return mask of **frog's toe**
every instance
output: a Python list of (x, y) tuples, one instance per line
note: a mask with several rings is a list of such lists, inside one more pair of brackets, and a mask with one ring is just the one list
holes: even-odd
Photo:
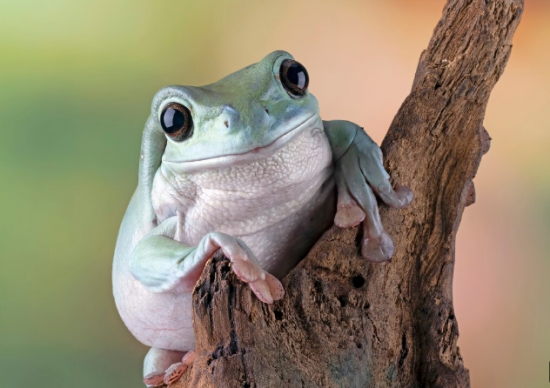
[(193, 363), (196, 357), (196, 353), (192, 350), (184, 355), (181, 362), (173, 364), (162, 374), (163, 378), (162, 380), (162, 384), (169, 385), (174, 383), (180, 379), (187, 371), (188, 369)]
[(285, 293), (283, 287), (281, 283), (277, 278), (270, 274), (266, 272), (264, 279), (260, 278), (257, 280), (248, 284), (250, 288), (253, 292), (262, 302), (270, 304), (278, 300), (282, 299)]
[(409, 187), (405, 186), (398, 186), (395, 188), (395, 192), (401, 206), (401, 207), (405, 207), (409, 205), (412, 201), (414, 196), (413, 192)]
[(394, 244), (391, 238), (387, 233), (383, 232), (381, 236), (373, 237), (366, 236), (363, 240), (362, 244), (361, 253), (366, 260), (370, 262), (382, 262), (389, 261), (393, 255), (394, 249)]
[(356, 204), (352, 204), (345, 206), (338, 206), (336, 214), (334, 220), (335, 225), (341, 228), (348, 228), (356, 226), (362, 222), (365, 218), (365, 214), (361, 208)]
[(143, 381), (146, 386), (150, 388), (153, 387), (159, 387), (163, 385), (164, 385), (164, 380), (165, 372), (153, 372), (146, 375), (143, 379)]
[(179, 362), (170, 366), (165, 372), (163, 380), (164, 384), (168, 385), (172, 384), (181, 378), (188, 368), (188, 365), (184, 364), (183, 362)]
[(247, 259), (234, 259), (231, 264), (233, 272), (236, 274), (239, 279), (245, 282), (250, 283), (257, 281), (259, 279), (261, 279), (263, 270), (255, 263)]
[(168, 376), (173, 374), (175, 376), (178, 372), (174, 366), (181, 361), (185, 353), (181, 351), (177, 351), (155, 348), (151, 348), (144, 360), (144, 376), (143, 381), (147, 387), (164, 387)]
[(194, 350), (191, 350), (184, 355), (182, 359), (182, 363), (188, 366), (191, 366), (195, 360), (196, 358), (196, 354)]
[(166, 371), (162, 372), (154, 372), (147, 375), (142, 379), (147, 387), (160, 387), (172, 384), (179, 380), (187, 370), (188, 368), (193, 362), (196, 356), (195, 351), (190, 351), (183, 357), (182, 362), (175, 363), (170, 366)]
[(335, 176), (338, 192), (337, 211), (334, 220), (335, 225), (342, 228), (347, 228), (356, 226), (362, 222), (365, 218), (365, 213), (357, 203), (351, 196), (343, 173), (337, 172)]
[(259, 280), (249, 283), (249, 287), (254, 293), (262, 302), (270, 304), (273, 303), (274, 299), (271, 293), (271, 291), (266, 281), (260, 278)]
[(266, 276), (265, 281), (268, 286), (273, 299), (275, 301), (279, 300), (283, 298), (285, 293), (284, 288), (281, 282), (274, 276), (266, 272)]
[(398, 186), (394, 189), (393, 189), (389, 180), (387, 180), (377, 186), (373, 186), (374, 190), (379, 197), (389, 206), (395, 208), (403, 208), (407, 206), (412, 202), (413, 198), (413, 193), (411, 189), (405, 186)]

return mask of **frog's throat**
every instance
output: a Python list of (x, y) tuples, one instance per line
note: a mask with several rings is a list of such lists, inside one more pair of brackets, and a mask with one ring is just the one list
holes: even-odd
[(316, 125), (322, 131), (322, 123), (317, 113), (304, 120), (303, 122), (265, 146), (254, 148), (245, 152), (225, 155), (212, 158), (180, 162), (176, 161), (169, 161), (163, 159), (162, 163), (168, 167), (180, 173), (185, 173), (197, 171), (203, 171), (208, 169), (219, 168), (250, 163), (268, 157), (287, 144), (306, 129), (315, 129)]

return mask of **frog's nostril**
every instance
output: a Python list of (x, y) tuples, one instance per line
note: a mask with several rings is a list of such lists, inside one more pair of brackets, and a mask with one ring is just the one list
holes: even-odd
[(267, 107), (264, 107), (264, 109), (267, 115), (269, 115), (269, 111)]
[(224, 126), (225, 124), (226, 128), (229, 128), (229, 123), (226, 119), (226, 121), (224, 121)]

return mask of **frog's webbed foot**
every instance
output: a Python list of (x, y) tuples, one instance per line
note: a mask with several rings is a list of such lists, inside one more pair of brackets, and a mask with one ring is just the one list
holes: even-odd
[(187, 370), (190, 365), (194, 362), (196, 355), (194, 351), (186, 352), (182, 359), (181, 355), (185, 352), (174, 351), (152, 348), (147, 355), (144, 364), (144, 376), (143, 381), (147, 387), (160, 387), (164, 385), (169, 385), (180, 379)]
[(357, 135), (348, 150), (341, 156), (336, 165), (335, 178), (338, 190), (338, 200), (335, 224), (340, 227), (353, 227), (364, 221), (364, 233), (361, 251), (363, 257), (372, 262), (381, 262), (390, 260), (394, 250), (394, 244), (389, 234), (385, 231), (380, 218), (376, 195), (390, 207), (401, 208), (409, 205), (413, 197), (412, 191), (407, 187), (399, 186), (394, 190), (389, 180), (389, 175), (385, 170), (383, 166), (382, 154), (379, 148), (362, 130)]
[(284, 289), (280, 281), (275, 277), (265, 271), (249, 248), (242, 240), (226, 234), (214, 232), (208, 234), (202, 239), (197, 248), (195, 255), (199, 257), (211, 257), (220, 248), (224, 254), (231, 262), (232, 269), (239, 279), (249, 284), (251, 289), (262, 302), (271, 303), (284, 297)]

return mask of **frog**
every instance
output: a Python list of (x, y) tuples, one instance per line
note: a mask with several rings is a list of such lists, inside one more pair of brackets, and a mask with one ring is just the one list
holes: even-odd
[(414, 194), (407, 186), (393, 185), (383, 163), (383, 152), (362, 127), (349, 121), (321, 119), (318, 101), (309, 90), (309, 75), (306, 68), (287, 51), (274, 51), (257, 62), (206, 86), (166, 86), (155, 94), (143, 133), (137, 186), (122, 221), (115, 250), (112, 275), (114, 299), (122, 320), (137, 340), (150, 347), (143, 364), (143, 382), (149, 387), (171, 384), (183, 375), (196, 358), (192, 311), (192, 294), (206, 263), (219, 250), (229, 260), (233, 273), (245, 283), (260, 301), (270, 304), (284, 297), (283, 277), (303, 259), (318, 239), (334, 224), (338, 227), (348, 228), (363, 224), (360, 252), (366, 262), (379, 263), (391, 260), (395, 245), (381, 222), (378, 200), (393, 208), (403, 208), (411, 203)]

